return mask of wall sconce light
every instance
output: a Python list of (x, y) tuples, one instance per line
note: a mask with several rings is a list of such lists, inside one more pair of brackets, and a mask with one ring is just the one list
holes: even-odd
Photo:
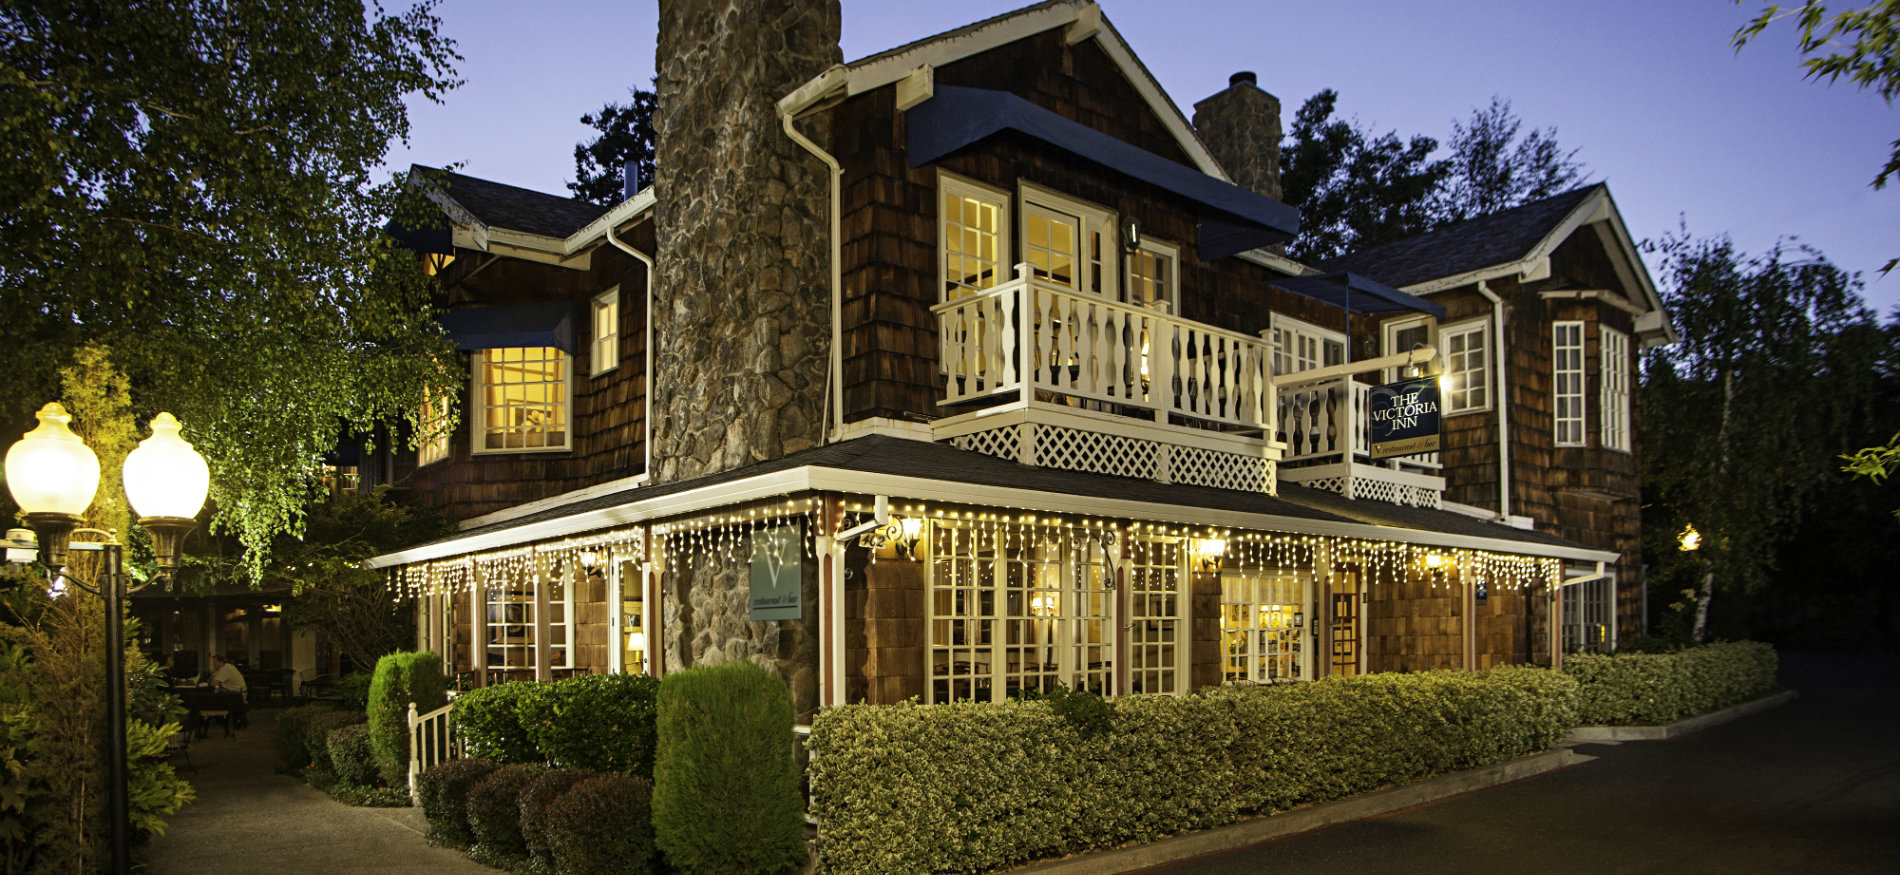
[(1430, 552), (1423, 557), (1423, 564), (1431, 574), (1435, 585), (1443, 581), (1447, 564), (1447, 559), (1442, 553)]
[(590, 550), (578, 553), (577, 558), (581, 566), (585, 569), (591, 570), (596, 567), (599, 561), (599, 553)]
[(1679, 549), (1684, 552), (1693, 552), (1698, 550), (1703, 536), (1689, 523), (1679, 535)]
[(1140, 242), (1140, 228), (1138, 222), (1132, 217), (1123, 217), (1120, 224), (1121, 241), (1124, 251), (1131, 254), (1139, 248)]
[(1030, 599), (1029, 608), (1031, 615), (1039, 617), (1052, 617), (1059, 613), (1060, 608), (1059, 595), (1054, 593), (1032, 595)]
[(1194, 544), (1194, 551), (1196, 568), (1200, 571), (1209, 572), (1218, 570), (1227, 547), (1227, 539), (1215, 537), (1198, 539)]
[(881, 525), (875, 526), (858, 537), (859, 544), (875, 552), (889, 547), (898, 558), (915, 559), (916, 544), (922, 534), (925, 520), (920, 517), (899, 517), (893, 516)]

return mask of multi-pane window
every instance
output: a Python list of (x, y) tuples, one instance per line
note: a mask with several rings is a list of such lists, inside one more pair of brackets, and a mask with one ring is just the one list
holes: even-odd
[(1276, 376), (1346, 363), (1346, 336), (1301, 321), (1273, 314), (1271, 332), (1274, 343), (1273, 370)]
[(933, 546), (929, 649), (929, 701), (999, 701), (1031, 691), (1049, 692), (1060, 686), (1113, 694), (1115, 610), (1113, 583), (1100, 546), (1088, 538), (1058, 530), (982, 528), (936, 523), (931, 538)]
[(1125, 550), (1126, 579), (1129, 591), (1128, 654), (1130, 693), (1174, 693), (1186, 690), (1186, 658), (1182, 650), (1186, 635), (1183, 619), (1186, 596), (1182, 591), (1183, 538), (1134, 536), (1128, 539)]
[(1305, 678), (1302, 641), (1305, 623), (1305, 598), (1303, 577), (1295, 573), (1246, 574), (1225, 571), (1221, 581), (1221, 632), (1224, 680), (1229, 683), (1265, 683)]
[(1563, 645), (1566, 652), (1588, 651), (1599, 652), (1613, 650), (1615, 645), (1615, 579), (1613, 575), (1566, 586), (1562, 591)]
[(1011, 278), (1007, 259), (1009, 196), (948, 176), (940, 179), (940, 252), (943, 259), (942, 281), (945, 301), (995, 287)]
[(1136, 306), (1167, 312), (1177, 309), (1178, 282), (1176, 276), (1178, 253), (1174, 246), (1158, 242), (1143, 240), (1129, 257), (1128, 274), (1128, 301)]
[(1585, 442), (1585, 414), (1584, 323), (1580, 321), (1558, 321), (1553, 324), (1553, 408), (1554, 438), (1556, 446), (1583, 446)]
[(570, 588), (549, 582), (548, 598), (538, 596), (535, 578), (525, 577), (490, 584), (485, 589), (485, 632), (484, 643), (487, 668), (495, 670), (533, 671), (537, 668), (537, 634), (544, 611), (548, 635), (548, 668), (571, 668), (568, 620), (572, 608), (568, 601)]
[(1615, 329), (1600, 326), (1602, 433), (1601, 439), (1603, 448), (1628, 452), (1631, 448), (1631, 385), (1629, 335)]
[[(1406, 353), (1431, 344), (1431, 329), (1432, 323), (1428, 317), (1403, 317), (1386, 320), (1382, 325), (1385, 353), (1389, 355)], [(1403, 368), (1390, 368), (1385, 371), (1385, 382), (1394, 382), (1402, 378)]]
[(1441, 328), (1440, 335), (1446, 375), (1450, 382), (1445, 405), (1447, 415), (1488, 409), (1490, 405), (1490, 366), (1487, 341), (1488, 321), (1482, 319)]
[(631, 674), (644, 674), (647, 670), (647, 656), (649, 648), (647, 613), (645, 609), (642, 581), (638, 566), (630, 562), (623, 562), (619, 568), (620, 600), (618, 632), (622, 671)]
[(567, 355), (554, 347), (526, 347), (482, 350), (474, 364), (474, 449), (476, 453), (491, 452), (564, 450), (570, 448), (570, 369)]
[(1035, 275), (1076, 291), (1111, 296), (1117, 295), (1116, 271), (1113, 267), (1114, 247), (1111, 236), (1114, 216), (1102, 209), (1026, 184), (1022, 189), (1022, 261), (1029, 264)]
[(590, 375), (597, 376), (613, 369), (617, 366), (620, 354), (619, 317), (619, 291), (616, 287), (594, 298), (591, 305), (592, 323), (591, 364)]
[(419, 421), (420, 441), (418, 448), (418, 467), (447, 459), (450, 454), (450, 440), (449, 425), (451, 397), (446, 393), (440, 393), (425, 389)]

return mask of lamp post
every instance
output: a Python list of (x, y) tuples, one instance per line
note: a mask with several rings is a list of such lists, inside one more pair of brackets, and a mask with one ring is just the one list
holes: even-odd
[[(54, 578), (64, 577), (68, 549), (101, 552), (102, 570), (96, 586), (68, 577), (104, 598), (106, 638), (105, 667), (108, 717), (111, 850), (111, 872), (129, 872), (129, 824), (123, 602), (127, 592), (123, 545), (109, 532), (76, 528), (98, 489), (99, 464), (96, 456), (69, 427), (71, 415), (56, 402), (45, 405), (37, 414), (39, 425), (8, 449), (5, 461), (8, 488), (38, 536), (40, 557)], [(126, 495), (142, 526), (151, 533), (161, 576), (169, 576), (177, 567), (180, 541), (194, 526), (208, 490), (209, 474), (205, 461), (180, 435), (180, 423), (169, 413), (161, 413), (151, 421), (152, 434), (124, 460), (123, 481)], [(70, 537), (77, 531), (104, 539), (73, 544)]]

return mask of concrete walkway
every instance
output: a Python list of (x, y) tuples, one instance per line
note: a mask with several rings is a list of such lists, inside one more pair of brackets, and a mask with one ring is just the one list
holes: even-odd
[(194, 741), (188, 753), (195, 772), (180, 760), (176, 767), (196, 788), (197, 800), (172, 817), (166, 835), (153, 839), (135, 858), (143, 857), (147, 873), (499, 873), (474, 862), (458, 851), (431, 846), (424, 838), (426, 827), (419, 808), (361, 808), (345, 805), (294, 778), (275, 773), (275, 708), (252, 711), (250, 726), (225, 739), (216, 727), (206, 739)]

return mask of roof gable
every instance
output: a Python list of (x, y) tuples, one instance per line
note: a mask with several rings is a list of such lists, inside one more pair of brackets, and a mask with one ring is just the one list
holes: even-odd
[(488, 228), (501, 228), (545, 237), (565, 238), (599, 218), (607, 209), (587, 202), (545, 193), (452, 172), (420, 168), (436, 175), (447, 187), (438, 200), (457, 222), (475, 221)]

